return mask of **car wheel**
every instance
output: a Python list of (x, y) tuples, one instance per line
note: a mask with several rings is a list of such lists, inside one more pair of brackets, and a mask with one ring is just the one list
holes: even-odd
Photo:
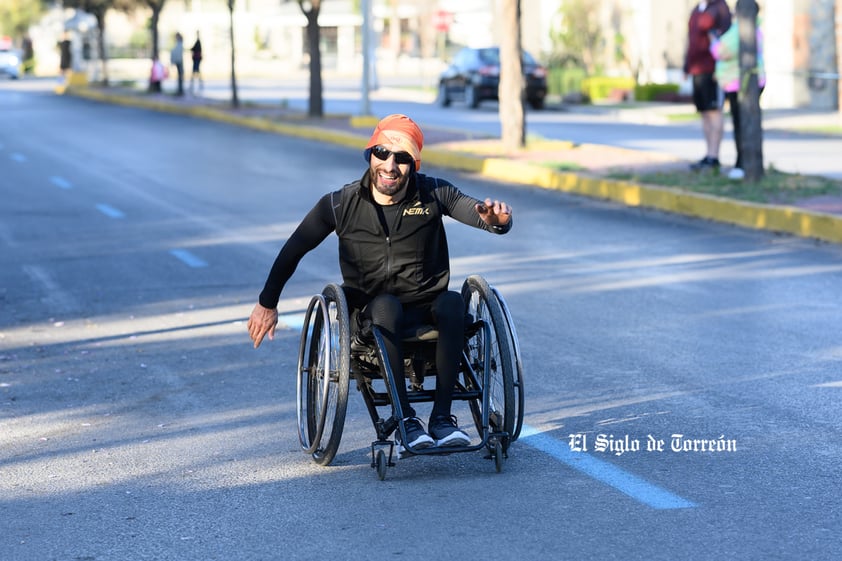
[(445, 83), (440, 83), (439, 88), (437, 100), (438, 105), (442, 107), (449, 107), (451, 102), (451, 101), (447, 93), (447, 89)]
[(540, 110), (544, 108), (544, 98), (536, 98), (528, 100), (529, 105), (534, 109), (536, 110)]
[(472, 85), (467, 85), (465, 91), (465, 101), (468, 106), (473, 109), (477, 108), (480, 103), (475, 87)]

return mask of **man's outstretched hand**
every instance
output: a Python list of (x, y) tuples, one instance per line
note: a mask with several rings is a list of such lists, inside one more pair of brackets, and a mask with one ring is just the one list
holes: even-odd
[(487, 198), (483, 203), (477, 203), (475, 207), (481, 219), (487, 224), (491, 226), (499, 226), (507, 224), (511, 217), (511, 208), (504, 202)]
[(249, 318), (247, 326), (249, 334), (254, 343), (254, 348), (258, 348), (266, 335), (268, 335), (270, 340), (273, 340), (276, 326), (278, 321), (278, 314), (277, 309), (266, 308), (258, 303), (255, 306)]

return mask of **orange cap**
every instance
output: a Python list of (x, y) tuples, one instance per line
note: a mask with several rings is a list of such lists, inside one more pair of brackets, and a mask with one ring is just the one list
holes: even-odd
[(375, 128), (372, 136), (365, 149), (369, 149), (377, 145), (397, 145), (414, 157), (416, 170), (420, 169), (421, 163), (421, 150), (423, 146), (423, 133), (416, 123), (406, 115), (400, 114), (394, 114), (383, 118)]

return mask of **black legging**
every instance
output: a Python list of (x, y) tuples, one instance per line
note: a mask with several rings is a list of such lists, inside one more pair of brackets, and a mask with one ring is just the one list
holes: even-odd
[(441, 293), (430, 305), (404, 307), (395, 295), (383, 294), (376, 297), (365, 306), (360, 314), (363, 321), (368, 320), (378, 327), (384, 339), (385, 349), (391, 368), (396, 380), (396, 389), (404, 417), (412, 417), (416, 415), (408, 400), (406, 384), (404, 380), (404, 358), (401, 334), (406, 327), (415, 325), (428, 324), (435, 326), (438, 331), (438, 339), (436, 347), (436, 361), (437, 377), (434, 403), (430, 418), (441, 416), (450, 416), (452, 397), (458, 373), (459, 362), (464, 341), (464, 301), (458, 292), (449, 291)]

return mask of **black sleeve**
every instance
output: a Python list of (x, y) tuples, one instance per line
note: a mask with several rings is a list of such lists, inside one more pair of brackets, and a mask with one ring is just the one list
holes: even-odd
[(511, 229), (513, 221), (511, 217), (507, 224), (500, 226), (490, 226), (484, 222), (476, 210), (475, 205), (481, 201), (463, 193), (449, 182), (441, 179), (434, 179), (436, 196), (442, 204), (445, 214), (464, 224), (499, 234), (505, 234)]
[(724, 2), (722, 2), (715, 18), (715, 35), (720, 36), (726, 32), (732, 23), (732, 15), (728, 5)]
[(281, 249), (273, 264), (263, 289), (259, 297), (259, 303), (266, 308), (276, 308), (283, 288), (294, 272), (298, 264), (305, 254), (314, 249), (335, 229), (336, 225), (333, 203), (334, 198), (338, 199), (338, 193), (331, 193), (323, 196), (305, 217)]

